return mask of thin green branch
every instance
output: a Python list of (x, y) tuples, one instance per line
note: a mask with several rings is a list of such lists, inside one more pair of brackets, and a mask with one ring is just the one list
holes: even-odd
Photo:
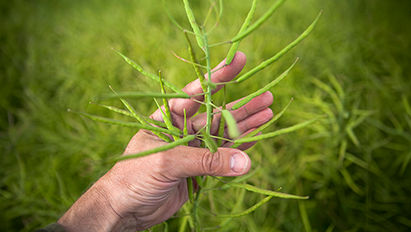
[[(129, 64), (135, 69), (145, 76), (150, 78), (155, 81), (159, 82), (160, 80), (158, 76), (152, 73), (150, 73), (146, 71), (138, 64), (134, 61), (129, 58), (120, 52), (115, 50), (114, 51), (118, 54)], [(185, 94), (184, 92), (171, 83), (169, 82), (165, 82), (165, 85), (177, 93)]]
[[(261, 132), (268, 127), (278, 120), (284, 113), (288, 108), (293, 101), (293, 97), (286, 106), (277, 114), (269, 121), (260, 127), (253, 131), (247, 134), (243, 137), (241, 138), (249, 138), (254, 136)], [(237, 143), (232, 146), (234, 148), (236, 148), (242, 144), (238, 143)]]
[(275, 2), (264, 15), (260, 17), (257, 21), (250, 26), (244, 31), (243, 32), (238, 34), (233, 38), (230, 40), (233, 42), (239, 41), (251, 33), (264, 23), (275, 11), (280, 6), (286, 1), (284, 0), (279, 0)]
[[(257, 0), (253, 0), (252, 5), (248, 13), (246, 18), (243, 23), (238, 33), (236, 34), (238, 35), (244, 32), (248, 27), (255, 12)], [(226, 63), (227, 65), (231, 63), (233, 59), (235, 54), (237, 51), (239, 46), (240, 40), (237, 41), (232, 43), (232, 44), (226, 57)]]
[(163, 8), (167, 14), (168, 17), (173, 24), (178, 28), (183, 31), (188, 31), (180, 25), (171, 14), (166, 6), (165, 2), (167, 1), (163, 0), (162, 2)]
[(212, 93), (211, 92), (212, 88), (210, 83), (212, 83), (211, 80), (211, 66), (209, 50), (207, 36), (204, 32), (203, 35), (203, 40), (205, 45), (204, 50), (204, 51), (206, 58), (207, 71), (208, 75), (207, 86), (207, 91), (205, 95), (206, 111), (207, 118), (206, 119), (206, 134), (211, 134), (211, 128), (212, 114), (211, 97)]
[(310, 197), (306, 196), (299, 196), (291, 194), (274, 191), (260, 188), (253, 186), (254, 185), (235, 183), (230, 183), (227, 185), (234, 187), (242, 188), (252, 192), (258, 193), (271, 196), (274, 197), (286, 199), (307, 199)]
[[(163, 111), (162, 107), (161, 107), (156, 99), (153, 99), (155, 102), (162, 115), (162, 117), (165, 123), (168, 130), (173, 131), (177, 133), (177, 131), (180, 135), (181, 133), (181, 131), (177, 128), (173, 126), (171, 121), (167, 116), (165, 112)], [(173, 136), (173, 137), (176, 141), (176, 138), (179, 138), (174, 135)]]
[(244, 216), (251, 213), (261, 206), (268, 202), (273, 196), (269, 196), (267, 197), (266, 197), (262, 200), (253, 206), (246, 210), (242, 212), (238, 213), (231, 214), (225, 215), (217, 215), (217, 217), (231, 218)]
[(70, 112), (74, 112), (89, 118), (95, 121), (116, 125), (127, 127), (137, 128), (138, 129), (142, 129), (159, 132), (169, 134), (175, 135), (179, 136), (181, 134), (179, 133), (162, 128), (148, 125), (143, 125), (139, 123), (133, 122), (129, 122), (118, 120), (108, 118), (90, 114), (82, 112), (77, 112), (73, 111), (70, 109), (67, 110)]
[(219, 2), (219, 11), (217, 15), (217, 18), (213, 26), (208, 30), (207, 34), (211, 33), (219, 24), (223, 11), (223, 7), (222, 0), (218, 0)]
[(222, 118), (223, 116), (227, 125), (228, 133), (231, 138), (236, 138), (240, 136), (240, 132), (238, 128), (237, 124), (234, 118), (231, 113), (227, 110), (223, 109), (221, 112), (222, 114)]
[[(174, 127), (173, 123), (173, 119), (171, 113), (171, 111), (169, 107), (168, 101), (166, 98), (162, 98), (163, 102), (163, 105), (165, 110), (165, 114), (163, 114), (163, 119), (168, 129), (173, 130), (179, 130), (178, 128)], [(161, 92), (166, 95), (166, 91), (164, 87), (164, 80), (162, 76), (161, 71), (159, 71), (160, 82)], [(173, 138), (175, 141), (179, 139), (179, 137), (177, 136), (173, 136)]]
[(191, 8), (188, 0), (183, 0), (184, 5), (187, 17), (192, 28), (194, 33), (195, 33), (196, 39), (199, 46), (202, 50), (204, 47), (204, 41), (201, 35), (202, 34), (200, 29), (195, 19), (195, 17)]
[(238, 109), (246, 104), (254, 98), (262, 94), (275, 86), (287, 76), (290, 71), (295, 65), (298, 62), (299, 58), (297, 58), (293, 64), (279, 76), (268, 84), (262, 88), (253, 93), (252, 93), (245, 97), (235, 104), (232, 108), (234, 110)]
[(318, 119), (313, 119), (302, 123), (297, 124), (293, 126), (285, 128), (272, 132), (265, 134), (259, 135), (254, 137), (244, 138), (240, 138), (236, 140), (235, 139), (235, 144), (238, 144), (250, 142), (259, 141), (259, 140), (271, 138), (280, 135), (292, 132), (305, 127), (316, 121)]
[(276, 61), (294, 47), (309, 35), (312, 31), (316, 25), (319, 19), (322, 14), (322, 10), (320, 12), (315, 19), (299, 37), (289, 44), (279, 52), (270, 58), (264, 61), (257, 66), (253, 68), (253, 69), (242, 75), (237, 79), (237, 82), (242, 82), (248, 79), (258, 72), (265, 68), (271, 64)]
[(194, 139), (195, 137), (195, 135), (189, 135), (183, 138), (167, 144), (163, 146), (157, 147), (153, 149), (147, 150), (139, 153), (127, 155), (124, 155), (120, 157), (113, 159), (114, 161), (118, 161), (136, 158), (164, 151), (174, 148), (178, 146), (183, 145), (188, 142)]
[[(207, 87), (205, 79), (203, 74), (199, 68), (195, 65), (193, 65), (193, 67), (195, 71), (195, 73), (200, 82), (202, 89), (204, 93), (207, 91)], [(191, 61), (193, 62), (191, 63), (198, 63), (195, 54), (192, 44), (187, 34), (185, 33), (184, 33), (186, 40), (188, 44), (188, 49)], [(205, 66), (205, 70), (206, 69), (209, 67)]]
[(178, 55), (173, 51), (171, 51), (174, 56), (178, 59), (186, 63), (187, 63), (191, 64), (200, 68), (206, 69), (206, 66), (202, 65), (198, 63), (195, 63), (182, 57), (181, 57)]
[(183, 98), (187, 99), (192, 97), (185, 93), (168, 93), (164, 94), (164, 93), (152, 92), (148, 92), (128, 91), (122, 91), (124, 92), (119, 92), (116, 94), (109, 94), (99, 97), (99, 99), (103, 99), (120, 98), (142, 98), (147, 97), (154, 98), (152, 97), (159, 98)]
[[(90, 104), (94, 104), (100, 106), (109, 110), (113, 112), (117, 113), (130, 117), (134, 118), (134, 116), (128, 111), (112, 106), (110, 106), (102, 104), (91, 102), (90, 103)], [(146, 116), (139, 114), (140, 117), (147, 122), (161, 127), (166, 127), (166, 125), (162, 122), (155, 120), (152, 119)]]

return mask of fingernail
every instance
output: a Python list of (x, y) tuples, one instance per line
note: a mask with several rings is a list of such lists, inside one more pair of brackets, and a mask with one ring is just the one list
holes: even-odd
[(231, 170), (237, 173), (242, 173), (247, 167), (248, 163), (248, 159), (244, 153), (237, 153), (233, 155), (232, 156), (230, 162), (230, 166)]

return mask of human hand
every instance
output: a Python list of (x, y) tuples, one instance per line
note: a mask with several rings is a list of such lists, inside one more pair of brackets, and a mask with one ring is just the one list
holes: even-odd
[[(208, 149), (196, 147), (199, 141), (192, 141), (189, 146), (179, 146), (172, 149), (143, 157), (118, 162), (114, 167), (94, 184), (71, 208), (58, 222), (69, 231), (132, 231), (146, 229), (167, 219), (175, 213), (188, 199), (186, 179), (195, 176), (211, 175), (216, 176), (237, 176), (246, 174), (251, 166), (250, 158), (241, 150), (247, 149), (255, 143), (242, 144), (238, 149), (227, 148), (232, 144), (228, 142), (223, 144), (214, 155)], [(266, 92), (251, 101), (239, 109), (232, 111), (234, 117), (242, 134), (248, 133), (271, 119), (273, 113), (268, 107), (272, 102), (272, 93)], [(198, 110), (200, 106), (201, 96), (197, 96), (195, 101), (188, 99), (173, 99), (169, 102), (174, 124), (181, 129), (184, 122), (184, 108), (189, 119), (187, 124), (190, 135), (194, 133), (204, 126), (206, 117), (203, 113), (191, 118)], [(148, 131), (141, 130), (131, 139), (123, 155), (133, 154), (167, 144)], [(246, 59), (244, 53), (237, 53), (230, 65), (223, 67), (224, 61), (216, 67), (217, 71), (212, 74), (212, 81), (216, 83), (230, 81), (239, 73), (245, 64)], [(187, 85), (183, 90), (190, 95), (195, 95), (202, 92), (200, 82), (196, 80)], [(216, 114), (213, 119), (211, 133), (217, 133), (220, 115)], [(156, 120), (162, 120), (160, 111), (156, 111), (151, 117)], [(227, 105), (228, 110), (233, 102)]]

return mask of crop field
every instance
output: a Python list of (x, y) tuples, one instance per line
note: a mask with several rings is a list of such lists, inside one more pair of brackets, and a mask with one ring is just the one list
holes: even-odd
[[(199, 211), (201, 231), (411, 231), (411, 55), (411, 2), (406, 0), (389, 1), (385, 0), (288, 0), (262, 25), (240, 43), (239, 50), (247, 55), (247, 63), (240, 76), (274, 55), (299, 36), (313, 21), (321, 10), (322, 15), (312, 33), (280, 59), (243, 83), (227, 86), (225, 97), (221, 91), (215, 95), (215, 104), (236, 100), (260, 89), (284, 71), (299, 57), (298, 61), (285, 79), (271, 90), (275, 99), (271, 107), (275, 117), (293, 99), (286, 111), (267, 131), (275, 131), (314, 119), (314, 123), (295, 131), (262, 141), (247, 151), (252, 161), (251, 171), (241, 182), (262, 188), (309, 197), (309, 199), (291, 199), (273, 198), (257, 209), (247, 214), (224, 218), (218, 215), (242, 213), (266, 197), (240, 188), (220, 188), (215, 191), (204, 191)], [(172, 21), (176, 21), (184, 28), (191, 29), (182, 1), (138, 0), (91, 0), (87, 1), (61, 0), (16, 1), (0, 2), (0, 219), (0, 231), (31, 231), (54, 222), (101, 176), (114, 164), (107, 161), (122, 153), (136, 129), (96, 122), (66, 109), (117, 119), (125, 119), (117, 114), (90, 102), (100, 101), (99, 96), (111, 93), (110, 86), (117, 91), (160, 91), (159, 85), (135, 70), (118, 55), (118, 51), (134, 60), (152, 73), (161, 70), (167, 80), (180, 88), (197, 77), (192, 65), (184, 62), (174, 56), (189, 57), (185, 35)], [(238, 33), (253, 0), (223, 0), (222, 14), (214, 30), (207, 35), (210, 44), (228, 41)], [(190, 0), (191, 6), (198, 21), (208, 18), (212, 27), (221, 8), (217, 0)], [(147, 116), (158, 108), (150, 98), (128, 99), (136, 110)], [(151, 231), (178, 231), (185, 214), (179, 212), (163, 224), (153, 227)], [(226, 57), (230, 44), (210, 47), (210, 61), (212, 68)], [(260, 17), (276, 0), (261, 0), (256, 4), (255, 18)], [(122, 107), (118, 99), (105, 99), (101, 103)], [(210, 183), (230, 181), (234, 178), (210, 178)], [(194, 45), (195, 36), (190, 35)]]

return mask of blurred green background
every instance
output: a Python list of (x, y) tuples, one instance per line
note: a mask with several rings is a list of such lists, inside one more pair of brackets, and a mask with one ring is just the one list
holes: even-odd
[[(325, 0), (289, 0), (259, 29), (241, 43), (240, 48), (248, 57), (247, 70), (269, 57), (295, 38), (307, 27), (322, 8), (324, 13), (316, 29), (305, 41), (272, 66), (263, 71), (246, 83), (228, 89), (229, 100), (236, 99), (258, 89), (283, 70), (298, 56), (301, 60), (287, 79), (273, 90), (274, 98), (273, 111), (278, 113), (293, 96), (295, 101), (271, 131), (322, 115), (327, 116), (309, 127), (294, 133), (262, 142), (248, 151), (253, 161), (252, 169), (255, 173), (247, 182), (260, 187), (274, 189), (281, 187), (284, 192), (311, 196), (305, 201), (274, 199), (250, 215), (229, 221), (222, 230), (231, 231), (411, 231), (411, 106), (411, 85), (410, 76), (411, 52), (410, 1), (356, 0), (337, 1)], [(0, 8), (0, 147), (1, 151), (0, 182), (0, 231), (29, 231), (56, 221), (81, 194), (111, 166), (103, 162), (105, 158), (121, 153), (135, 130), (96, 123), (69, 112), (66, 108), (112, 117), (117, 116), (88, 103), (93, 97), (109, 92), (109, 83), (117, 90), (158, 90), (156, 86), (127, 65), (111, 48), (117, 49), (152, 71), (161, 69), (168, 79), (181, 88), (195, 76), (192, 68), (174, 57), (171, 51), (188, 58), (183, 34), (170, 22), (160, 1), (123, 0), (119, 1), (97, 0), (83, 1), (40, 0), (36, 1), (0, 1)], [(224, 0), (224, 14), (218, 27), (210, 36), (211, 43), (228, 40), (237, 32), (252, 1)], [(215, 192), (216, 205), (221, 213), (230, 211), (235, 204), (242, 211), (263, 198), (259, 195), (232, 189)], [(166, 1), (166, 7), (177, 21), (188, 28), (181, 1)], [(201, 217), (204, 226), (216, 231), (219, 220), (204, 211)], [(224, 58), (228, 47), (221, 46), (211, 49), (213, 66)], [(210, 1), (191, 1), (199, 18), (206, 15)], [(155, 106), (150, 100), (133, 101), (136, 108), (144, 113), (153, 111)], [(256, 16), (261, 15), (273, 1), (259, 1)], [(179, 221), (177, 217), (169, 221), (170, 231), (174, 231)], [(241, 194), (245, 194), (242, 201), (236, 200)]]

